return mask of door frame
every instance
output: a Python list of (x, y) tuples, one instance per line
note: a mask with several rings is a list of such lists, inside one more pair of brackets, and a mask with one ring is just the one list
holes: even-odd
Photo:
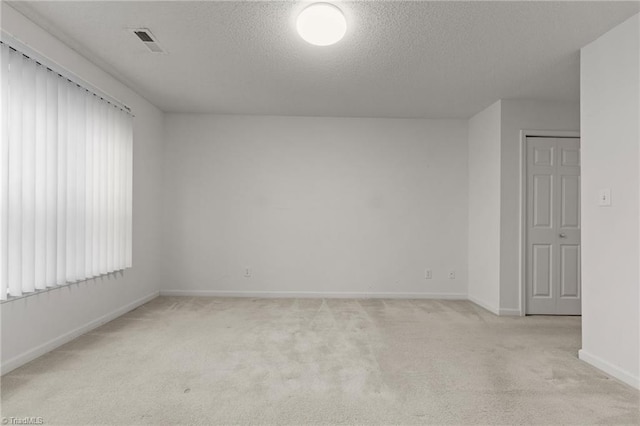
[(519, 273), (520, 312), (520, 316), (526, 316), (526, 294), (527, 248), (527, 207), (527, 137), (534, 137), (565, 138), (580, 138), (580, 131), (565, 131), (543, 130), (521, 130), (520, 135), (520, 219), (519, 227), (520, 227)]

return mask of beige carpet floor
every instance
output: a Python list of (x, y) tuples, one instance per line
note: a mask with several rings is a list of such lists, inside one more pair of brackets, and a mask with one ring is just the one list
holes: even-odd
[(160, 297), (2, 377), (2, 417), (41, 416), (46, 424), (398, 424), (640, 424), (639, 392), (576, 359), (580, 343), (580, 317), (497, 317), (468, 302), (423, 300), (251, 299)]

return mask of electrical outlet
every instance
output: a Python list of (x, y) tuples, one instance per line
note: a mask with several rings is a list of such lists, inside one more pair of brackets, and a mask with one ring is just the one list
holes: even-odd
[(426, 269), (425, 272), (424, 278), (427, 279), (432, 279), (432, 270), (430, 269)]
[(252, 276), (252, 272), (251, 268), (245, 268), (244, 277), (247, 277), (248, 278)]
[(449, 279), (455, 279), (456, 277), (455, 271), (450, 271), (449, 274)]

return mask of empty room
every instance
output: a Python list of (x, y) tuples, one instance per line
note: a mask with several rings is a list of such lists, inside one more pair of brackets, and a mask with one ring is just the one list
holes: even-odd
[(0, 1), (0, 418), (3, 425), (173, 425), (640, 424), (640, 2), (634, 1), (82, 1)]

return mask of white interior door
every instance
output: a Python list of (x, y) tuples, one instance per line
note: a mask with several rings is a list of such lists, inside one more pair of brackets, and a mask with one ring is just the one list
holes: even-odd
[(581, 311), (580, 243), (580, 138), (553, 138), (527, 137), (527, 199), (526, 268), (527, 314), (579, 315)]

